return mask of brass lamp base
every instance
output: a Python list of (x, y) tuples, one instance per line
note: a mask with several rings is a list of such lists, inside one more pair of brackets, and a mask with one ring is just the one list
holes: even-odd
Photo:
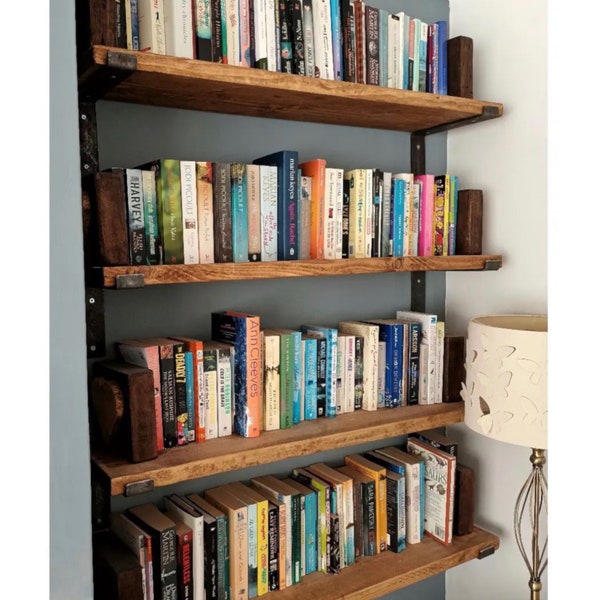
[[(518, 496), (515, 507), (514, 516), (514, 531), (518, 547), (530, 574), (529, 586), (531, 600), (540, 600), (542, 587), (541, 576), (547, 566), (547, 532), (543, 544), (540, 550), (540, 528), (547, 524), (539, 521), (542, 511), (547, 518), (547, 482), (543, 470), (546, 460), (544, 450), (533, 448), (530, 458), (533, 468)], [(531, 554), (529, 555), (523, 540), (523, 535), (527, 524), (531, 531), (531, 538), (530, 542)], [(523, 519), (527, 512), (528, 519)]]

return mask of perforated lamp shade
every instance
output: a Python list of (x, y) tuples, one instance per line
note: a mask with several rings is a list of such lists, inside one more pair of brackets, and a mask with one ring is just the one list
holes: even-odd
[(461, 395), (465, 403), (465, 423), (476, 432), (499, 441), (540, 449), (547, 449), (547, 315), (497, 315), (472, 318), (469, 324), (466, 348), (466, 380), (462, 386)]

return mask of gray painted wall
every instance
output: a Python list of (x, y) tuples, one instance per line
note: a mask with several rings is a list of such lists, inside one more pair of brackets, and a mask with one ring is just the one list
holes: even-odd
[[(74, 49), (74, 19), (72, 1), (58, 0), (53, 7), (52, 97), (51, 163), (54, 176), (51, 195), (52, 357), (51, 418), (51, 596), (58, 598), (91, 599), (90, 533), (88, 443), (86, 431), (84, 303)], [(249, 162), (261, 155), (283, 148), (298, 149), (301, 161), (321, 156), (337, 167), (375, 166), (396, 172), (410, 170), (410, 139), (407, 134), (365, 129), (232, 116), (104, 102), (97, 103), (100, 167), (131, 166), (159, 157)], [(112, 356), (112, 342), (125, 337), (184, 334), (209, 337), (209, 311), (230, 308), (260, 314), (263, 325), (294, 327), (309, 320), (332, 325), (343, 319), (393, 316), (395, 309), (410, 306), (410, 275), (381, 274), (360, 276), (163, 286), (124, 292), (105, 292), (107, 351)], [(246, 480), (258, 473), (288, 474), (293, 467), (317, 461), (340, 464), (345, 453), (381, 446), (381, 441), (337, 451), (328, 452), (183, 483), (137, 499), (114, 498), (112, 506), (116, 511), (136, 503), (161, 500), (166, 493), (200, 491), (224, 481)], [(378, 6), (420, 17), (428, 22), (449, 17), (446, 0), (430, 0), (425, 7), (416, 0), (409, 2), (376, 2)], [(444, 597), (444, 576), (440, 575), (390, 595), (385, 598), (436, 600)], [(446, 135), (439, 134), (427, 140), (427, 165), (430, 172), (446, 171)], [(428, 309), (443, 313), (445, 280), (444, 273), (431, 274), (427, 278)]]

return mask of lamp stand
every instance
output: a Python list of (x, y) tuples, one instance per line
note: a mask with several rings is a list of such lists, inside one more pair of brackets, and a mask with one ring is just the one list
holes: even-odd
[[(532, 466), (532, 471), (521, 489), (516, 502), (514, 514), (514, 531), (518, 547), (530, 574), (529, 586), (531, 591), (530, 600), (540, 600), (542, 587), (541, 576), (547, 566), (548, 560), (546, 555), (548, 538), (546, 533), (542, 548), (540, 550), (540, 526), (544, 527), (547, 523), (540, 521), (542, 510), (547, 518), (548, 509), (547, 502), (547, 481), (543, 471), (546, 460), (544, 449), (533, 449), (530, 458)], [(527, 551), (523, 539), (524, 528), (527, 524), (531, 531), (531, 557)], [(523, 519), (527, 511), (528, 518)]]

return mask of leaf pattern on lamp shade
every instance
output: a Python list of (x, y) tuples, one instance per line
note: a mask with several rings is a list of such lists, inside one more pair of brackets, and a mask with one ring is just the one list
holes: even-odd
[(497, 432), (501, 430), (503, 425), (509, 421), (514, 417), (513, 413), (506, 411), (496, 411), (493, 414), (488, 403), (480, 396), (479, 398), (482, 415), (478, 419), (478, 423), (483, 433), (490, 434), (493, 432)]

